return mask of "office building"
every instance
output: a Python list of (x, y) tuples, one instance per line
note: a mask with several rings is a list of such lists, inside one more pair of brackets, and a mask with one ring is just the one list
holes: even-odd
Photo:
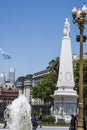
[(0, 75), (0, 86), (2, 87), (5, 82), (5, 76), (3, 72), (1, 72)]
[(15, 69), (12, 67), (10, 67), (8, 79), (9, 82), (10, 80), (10, 83), (14, 84), (15, 82)]

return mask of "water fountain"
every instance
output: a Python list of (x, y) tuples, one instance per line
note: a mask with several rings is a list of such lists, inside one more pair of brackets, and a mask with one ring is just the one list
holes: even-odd
[(12, 102), (12, 104), (8, 105), (5, 111), (4, 112), (4, 116), (7, 122), (8, 127), (9, 125), (10, 130), (32, 130), (31, 115), (31, 107), (29, 103), (28, 102), (27, 97), (26, 99), (25, 95), (20, 95), (19, 97)]

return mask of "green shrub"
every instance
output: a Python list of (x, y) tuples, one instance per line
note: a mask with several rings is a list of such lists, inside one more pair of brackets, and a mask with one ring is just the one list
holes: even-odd
[(56, 120), (54, 116), (48, 115), (47, 115), (43, 117), (43, 123), (48, 124), (54, 124)]
[(33, 112), (32, 111), (31, 116), (35, 115), (38, 116), (40, 114), (37, 112)]

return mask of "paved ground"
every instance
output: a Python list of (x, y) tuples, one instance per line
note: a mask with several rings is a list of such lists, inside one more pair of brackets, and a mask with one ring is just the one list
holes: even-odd
[[(45, 126), (47, 127), (43, 126), (42, 128), (37, 128), (37, 130), (69, 130), (69, 128), (67, 127), (53, 127)], [(7, 127), (4, 129), (3, 128), (3, 124), (0, 124), (0, 130), (8, 130), (10, 129)]]
[(41, 128), (36, 129), (38, 130), (69, 130), (69, 128), (67, 127), (45, 127)]

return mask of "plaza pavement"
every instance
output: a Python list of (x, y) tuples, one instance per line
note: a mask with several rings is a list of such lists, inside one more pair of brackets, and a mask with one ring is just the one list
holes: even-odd
[[(69, 127), (61, 127), (57, 126), (59, 127), (55, 126), (57, 127), (51, 126), (44, 126), (41, 128), (38, 127), (37, 130), (69, 130)], [(0, 124), (0, 130), (10, 130), (8, 127), (7, 125), (7, 127), (3, 129), (3, 125), (5, 124)]]

